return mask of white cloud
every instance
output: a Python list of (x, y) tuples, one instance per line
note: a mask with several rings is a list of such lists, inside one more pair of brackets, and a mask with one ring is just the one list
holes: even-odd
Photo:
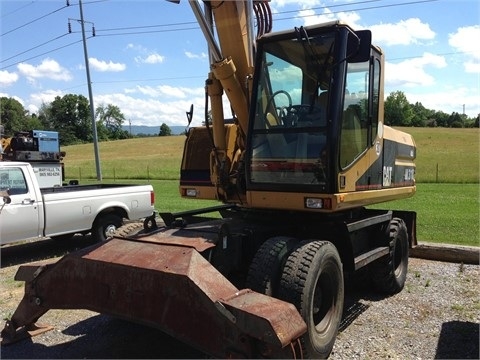
[(433, 40), (436, 34), (431, 29), (429, 24), (423, 23), (419, 18), (410, 18), (406, 20), (402, 20), (397, 23), (383, 23), (371, 26), (369, 28), (372, 32), (372, 41), (375, 43), (381, 43), (388, 46), (393, 45), (404, 45), (417, 44), (427, 40)]
[(108, 62), (94, 58), (89, 58), (89, 63), (91, 67), (95, 70), (102, 72), (120, 72), (125, 70), (126, 69), (126, 65), (121, 63), (115, 63), (111, 61)]
[(195, 54), (189, 51), (185, 51), (185, 54), (188, 58), (193, 59), (205, 59), (207, 58), (207, 54), (203, 52), (199, 54)]
[(139, 56), (135, 57), (135, 61), (138, 63), (155, 64), (159, 63), (163, 63), (165, 59), (165, 57), (159, 54), (155, 53), (143, 57)]
[(456, 87), (447, 90), (442, 89), (437, 92), (430, 91), (426, 93), (417, 94), (412, 92), (405, 92), (405, 95), (410, 103), (421, 102), (423, 106), (429, 109), (440, 110), (450, 115), (452, 112), (463, 113), (463, 107), (465, 104), (465, 112), (469, 117), (473, 117), (480, 113), (480, 106), (478, 94), (478, 89), (470, 89), (463, 87)]
[(171, 126), (180, 125), (186, 125), (187, 123), (185, 112), (189, 110), (191, 104), (194, 103), (194, 125), (200, 125), (203, 120), (204, 108), (204, 100), (203, 95), (187, 99), (168, 101), (161, 99), (160, 100), (139, 98), (119, 93), (98, 95), (94, 99), (95, 103), (112, 104), (120, 108), (126, 119), (136, 125), (160, 126), (163, 122)]
[(408, 59), (399, 63), (394, 63), (386, 62), (385, 67), (385, 85), (394, 87), (407, 86), (427, 86), (435, 83), (435, 78), (429, 74), (427, 72), (426, 68), (430, 66), (437, 68), (443, 68), (447, 66), (445, 59), (445, 57), (429, 53), (424, 53), (422, 57), (410, 59)]
[(1, 93), (0, 91), (0, 97), (3, 97), (12, 98), (16, 100), (23, 106), (25, 106), (25, 103), (22, 98), (21, 98), (17, 96), (6, 93)]
[(14, 72), (10, 72), (5, 70), (0, 70), (0, 86), (4, 86), (3, 87), (9, 86), (16, 82), (18, 79), (18, 74)]
[(62, 97), (64, 94), (62, 91), (58, 90), (47, 90), (47, 91), (35, 93), (30, 94), (29, 102), (28, 103), (27, 108), (30, 112), (31, 113), (38, 113), (39, 110), (43, 103), (44, 104), (48, 104), (50, 103), (58, 96)]
[(329, 9), (325, 7), (323, 14), (315, 15), (315, 10), (307, 9), (299, 11), (298, 16), (304, 21), (304, 25), (306, 26), (338, 20), (344, 21), (346, 23), (356, 30), (359, 30), (363, 27), (358, 24), (360, 17), (357, 12), (342, 12), (334, 13)]
[(165, 61), (166, 57), (162, 55), (155, 51), (152, 51), (141, 45), (130, 43), (129, 43), (126, 48), (128, 50), (132, 50), (140, 54), (139, 56), (135, 56), (134, 59), (136, 63), (140, 63), (153, 64), (163, 63)]
[(20, 74), (26, 77), (31, 81), (40, 78), (44, 78), (61, 81), (68, 81), (72, 79), (70, 72), (66, 68), (61, 67), (59, 63), (52, 59), (43, 59), (42, 64), (35, 66), (25, 63), (21, 63), (17, 65)]
[(455, 33), (449, 34), (449, 45), (453, 47), (456, 51), (464, 53), (465, 59), (464, 68), (467, 73), (480, 73), (480, 25), (471, 26), (463, 27), (459, 28)]
[(141, 86), (139, 85), (134, 88), (126, 89), (125, 92), (130, 94), (137, 93), (151, 97), (155, 98), (159, 97), (166, 98), (184, 99), (190, 96), (200, 96), (204, 93), (204, 89), (192, 88), (181, 87), (177, 87), (166, 85), (162, 85), (154, 87), (148, 86)]

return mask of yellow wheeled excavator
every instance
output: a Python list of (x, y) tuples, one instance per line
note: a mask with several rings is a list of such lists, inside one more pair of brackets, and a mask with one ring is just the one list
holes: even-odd
[[(416, 213), (408, 211), (370, 209), (368, 205), (412, 196), (415, 192), (415, 143), (410, 135), (384, 125), (384, 55), (380, 48), (372, 45), (370, 30), (356, 31), (346, 24), (337, 21), (271, 33), (272, 18), (268, 1), (202, 1), (188, 1), (208, 44), (211, 67), (205, 83), (206, 103), (204, 126), (188, 128), (180, 172), (180, 195), (194, 199), (216, 199), (223, 202), (217, 206), (177, 213), (161, 210), (162, 223), (151, 217), (140, 226), (129, 224), (106, 242), (67, 255), (57, 262), (41, 266), (21, 266), (15, 278), (26, 282), (25, 296), (2, 332), (3, 343), (11, 343), (34, 329), (36, 321), (50, 309), (71, 309), (84, 308), (156, 327), (211, 356), (230, 358), (327, 358), (332, 351), (344, 308), (344, 277), (360, 269), (365, 270), (364, 283), (387, 295), (402, 291), (406, 278), (409, 248), (416, 243)], [(223, 96), (228, 98), (230, 109), (223, 109)]]

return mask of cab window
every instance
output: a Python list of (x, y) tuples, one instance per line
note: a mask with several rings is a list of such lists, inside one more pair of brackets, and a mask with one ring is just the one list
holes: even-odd
[(369, 61), (360, 63), (349, 63), (347, 68), (346, 85), (343, 102), (343, 108), (341, 134), (340, 141), (340, 164), (342, 168), (346, 168), (355, 161), (355, 159), (368, 147), (368, 107)]
[(15, 195), (24, 194), (28, 192), (26, 181), (23, 172), (20, 168), (4, 168), (0, 170), (0, 191), (7, 191), (9, 195)]

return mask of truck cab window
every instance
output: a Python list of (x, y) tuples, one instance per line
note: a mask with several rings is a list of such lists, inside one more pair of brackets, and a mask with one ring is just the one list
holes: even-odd
[(8, 168), (4, 169), (0, 169), (0, 191), (8, 191), (9, 195), (15, 195), (24, 194), (28, 192), (27, 186), (22, 170), (19, 168)]
[(340, 141), (340, 164), (342, 168), (346, 168), (367, 148), (368, 140), (368, 107), (369, 101), (368, 97), (369, 81), (369, 61), (360, 63), (349, 63), (347, 68), (346, 81), (346, 85), (343, 102), (343, 108), (342, 123)]

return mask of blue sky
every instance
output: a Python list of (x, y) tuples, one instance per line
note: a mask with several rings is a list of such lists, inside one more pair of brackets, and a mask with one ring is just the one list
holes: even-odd
[[(209, 68), (206, 43), (186, 0), (176, 4), (161, 0), (82, 0), (91, 78), (95, 106), (111, 104), (118, 106), (131, 125), (186, 125), (185, 113), (193, 102), (195, 106), (194, 124), (201, 124), (204, 112), (204, 82)], [(395, 91), (403, 91), (410, 103), (421, 102), (425, 107), (450, 113), (455, 111), (473, 117), (480, 113), (480, 2), (476, 0), (305, 0), (271, 0), (274, 31), (338, 19), (346, 21), (355, 29), (371, 29), (374, 43), (386, 52), (386, 70), (385, 95)], [(17, 98), (29, 112), (35, 113), (43, 103), (49, 103), (57, 96), (73, 93), (88, 97), (88, 93), (78, 0), (63, 1), (51, 0), (22, 1), (0, 0), (0, 96)], [(91, 37), (93, 25), (96, 37)], [(68, 32), (69, 21), (72, 32)]]

